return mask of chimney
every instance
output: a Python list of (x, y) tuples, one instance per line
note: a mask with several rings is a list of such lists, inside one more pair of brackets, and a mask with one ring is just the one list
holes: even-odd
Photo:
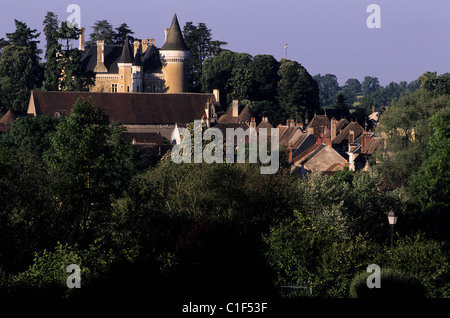
[(264, 115), (262, 117), (262, 121), (264, 122), (268, 122), (268, 116)]
[(165, 34), (165, 42), (167, 42), (168, 35), (170, 30), (169, 28), (165, 28), (164, 30)]
[(294, 119), (287, 119), (286, 126), (289, 127), (295, 127), (295, 123)]
[(138, 40), (134, 40), (133, 44), (134, 48), (134, 57), (136, 56), (139, 46), (139, 42)]
[(220, 93), (219, 89), (213, 89), (213, 94), (215, 98), (216, 103), (219, 103), (220, 101)]
[(372, 106), (372, 113), (376, 112), (375, 111), (375, 106)]
[(365, 151), (367, 146), (370, 141), (371, 135), (370, 137), (370, 132), (363, 132), (361, 143), (361, 150), (364, 151)]
[(251, 119), (250, 125), (250, 129), (256, 129), (256, 124), (255, 119), (253, 116)]
[(292, 146), (291, 142), (290, 141), (288, 149), (289, 155), (288, 163), (292, 163), (293, 159)]
[(324, 141), (324, 133), (322, 132), (321, 131), (320, 136), (317, 141), (317, 143), (323, 143)]
[(149, 42), (149, 40), (147, 39), (142, 39), (141, 41), (142, 49), (142, 53), (144, 54), (148, 46)]
[(299, 128), (303, 130), (303, 126), (304, 128), (303, 123), (297, 123), (297, 125)]
[(232, 103), (232, 117), (238, 117), (239, 115), (239, 101), (237, 100), (233, 100)]
[(355, 171), (355, 165), (354, 158), (355, 160), (354, 153), (349, 151), (347, 154), (348, 154), (349, 158), (349, 170), (351, 171)]
[(79, 39), (79, 49), (80, 51), (84, 51), (85, 49), (85, 29), (83, 26), (81, 29), (81, 33)]
[(155, 40), (152, 36), (148, 41), (148, 45), (151, 46), (155, 46)]
[(104, 40), (97, 40), (97, 64), (95, 68), (94, 67), (94, 72), (107, 72), (107, 69), (104, 64)]
[(330, 122), (331, 122), (330, 133), (330, 137), (331, 141), (335, 139), (333, 138), (336, 138), (337, 128), (336, 129), (337, 124), (337, 120), (333, 117)]
[(352, 130), (350, 130), (348, 136), (348, 142), (349, 144), (354, 142), (354, 131)]

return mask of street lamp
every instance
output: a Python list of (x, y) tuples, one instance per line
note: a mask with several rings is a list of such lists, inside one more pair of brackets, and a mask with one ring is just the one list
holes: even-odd
[(392, 209), (388, 214), (388, 219), (389, 223), (391, 226), (391, 250), (393, 247), (393, 228), (397, 221), (397, 215)]

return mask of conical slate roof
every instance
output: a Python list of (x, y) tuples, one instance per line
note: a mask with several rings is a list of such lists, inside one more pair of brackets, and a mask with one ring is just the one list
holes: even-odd
[(143, 64), (141, 56), (142, 55), (141, 51), (141, 47), (139, 46), (135, 55), (135, 57), (133, 61), (133, 66), (142, 66)]
[(167, 39), (161, 50), (171, 50), (184, 51), (188, 51), (190, 50), (186, 44), (183, 37), (181, 29), (178, 21), (176, 13), (173, 18), (171, 26), (168, 34)]
[(133, 61), (130, 43), (129, 42), (128, 35), (125, 40), (124, 47), (123, 45), (122, 53), (118, 61), (118, 63), (132, 63)]

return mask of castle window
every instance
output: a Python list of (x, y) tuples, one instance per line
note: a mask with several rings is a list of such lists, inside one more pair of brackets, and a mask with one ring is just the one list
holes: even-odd
[(127, 86), (127, 92), (130, 92), (130, 86)]
[(115, 84), (112, 84), (112, 92), (117, 92), (118, 91), (118, 87), (117, 86), (119, 85)]
[(122, 75), (121, 73), (121, 79), (125, 78), (124, 77), (123, 73)]
[(141, 86), (137, 85), (137, 90), (135, 91), (139, 92), (140, 91), (140, 87)]
[(156, 84), (152, 84), (152, 91), (153, 93), (157, 92), (157, 85)]

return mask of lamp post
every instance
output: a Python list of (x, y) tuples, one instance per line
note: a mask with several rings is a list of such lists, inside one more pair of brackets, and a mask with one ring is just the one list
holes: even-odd
[(397, 221), (397, 215), (392, 209), (388, 214), (388, 220), (391, 227), (391, 250), (393, 247), (393, 228)]

